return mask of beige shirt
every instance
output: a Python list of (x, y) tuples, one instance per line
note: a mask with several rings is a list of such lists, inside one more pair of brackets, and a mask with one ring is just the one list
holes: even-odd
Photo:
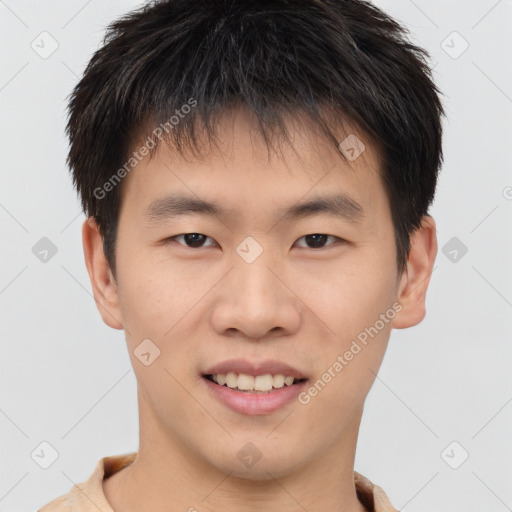
[[(117, 472), (130, 463), (137, 457), (137, 451), (126, 454), (105, 457), (99, 460), (93, 473), (86, 482), (73, 486), (70, 492), (53, 500), (41, 508), (36, 512), (115, 512), (107, 501), (103, 491), (102, 481)], [(369, 512), (398, 512), (391, 504), (383, 490), (378, 486), (373, 484), (365, 477), (354, 471), (354, 477), (358, 499)]]

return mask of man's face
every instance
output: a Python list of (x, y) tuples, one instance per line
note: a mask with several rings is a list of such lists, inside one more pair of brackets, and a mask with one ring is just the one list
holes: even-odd
[[(356, 132), (367, 148), (356, 160), (348, 162), (316, 132), (291, 127), (296, 152), (284, 145), (282, 157), (275, 155), (268, 162), (266, 148), (249, 115), (240, 111), (219, 129), (222, 145), (200, 160), (182, 159), (163, 143), (154, 159), (145, 158), (126, 179), (118, 230), (117, 273), (118, 316), (126, 333), (129, 352), (138, 383), (141, 429), (169, 447), (224, 472), (256, 479), (284, 475), (318, 459), (328, 460), (349, 439), (355, 444), (363, 404), (383, 358), (391, 329), (399, 289), (393, 228), (388, 200), (377, 170), (379, 163), (371, 144)], [(227, 361), (222, 373), (246, 374), (249, 378), (263, 374), (301, 374), (307, 381), (256, 396), (208, 381), (204, 374)], [(340, 215), (319, 211), (298, 216), (283, 214), (286, 210), (311, 199), (347, 195), (362, 208), (358, 211), (340, 203)], [(172, 216), (173, 208), (154, 203), (176, 195), (215, 204), (225, 213), (193, 212)], [(266, 367), (254, 370), (269, 361), (286, 364), (292, 369)], [(279, 384), (280, 377), (269, 382), (267, 377), (257, 382)]]

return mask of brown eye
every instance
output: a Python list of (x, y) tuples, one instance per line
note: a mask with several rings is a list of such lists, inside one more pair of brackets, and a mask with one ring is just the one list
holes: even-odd
[[(197, 248), (206, 247), (204, 244), (206, 240), (212, 240), (212, 239), (203, 234), (199, 233), (186, 233), (184, 234), (178, 235), (168, 238), (165, 242), (175, 242), (186, 247), (191, 248)], [(184, 243), (176, 241), (181, 238), (183, 239)]]
[[(303, 236), (299, 240), (304, 239), (307, 245), (307, 248), (317, 249), (320, 248), (324, 248), (326, 242), (329, 237), (338, 240), (343, 240), (339, 238), (332, 235), (323, 234), (315, 233), (316, 234), (311, 234)], [(327, 245), (334, 245), (332, 243)]]

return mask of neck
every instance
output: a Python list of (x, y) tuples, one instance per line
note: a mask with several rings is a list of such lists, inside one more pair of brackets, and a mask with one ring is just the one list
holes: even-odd
[(360, 415), (342, 432), (336, 443), (313, 460), (305, 461), (299, 468), (296, 463), (291, 467), (268, 467), (262, 464), (264, 458), (253, 467), (261, 470), (257, 472), (253, 471), (243, 475), (228, 467), (222, 468), (217, 467), (186, 446), (178, 439), (169, 436), (169, 429), (165, 429), (154, 417), (148, 406), (139, 399), (140, 439), (137, 458), (129, 465), (102, 482), (105, 495), (114, 511), (133, 512), (149, 508), (154, 512), (212, 512), (221, 510), (225, 512), (253, 512), (265, 509), (293, 512), (312, 510), (319, 512), (367, 512), (357, 498), (353, 475), (355, 451), (360, 420)]

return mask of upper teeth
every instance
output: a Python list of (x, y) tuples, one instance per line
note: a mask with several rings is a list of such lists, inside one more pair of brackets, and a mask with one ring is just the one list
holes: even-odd
[(280, 388), (292, 385), (294, 381), (294, 377), (281, 374), (271, 375), (272, 374), (267, 374), (254, 377), (254, 376), (243, 374), (236, 374), (232, 372), (228, 372), (227, 374), (218, 374), (212, 375), (213, 380), (220, 385), (226, 385), (230, 388), (237, 388), (241, 390), (269, 391), (273, 388)]

